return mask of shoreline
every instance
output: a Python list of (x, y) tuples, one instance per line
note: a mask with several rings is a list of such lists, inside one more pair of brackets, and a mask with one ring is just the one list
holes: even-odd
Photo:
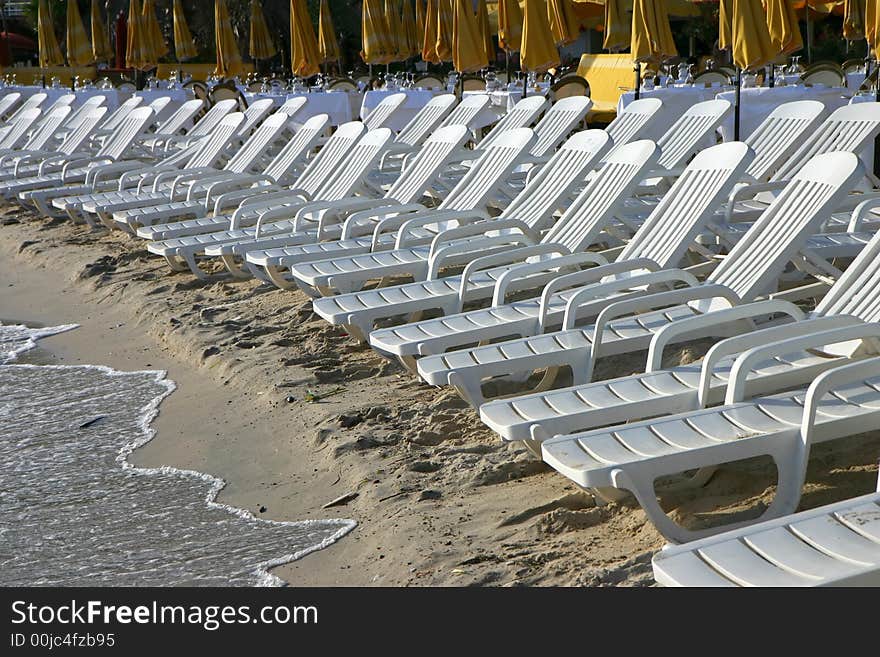
[[(155, 439), (131, 455), (132, 462), (145, 467), (167, 465), (209, 473), (228, 482), (217, 500), (274, 520), (352, 518), (359, 526), (332, 546), (270, 571), (293, 585), (652, 585), (650, 558), (664, 543), (636, 506), (625, 503), (596, 507), (591, 497), (528, 456), (523, 446), (505, 446), (452, 391), (430, 388), (314, 317), (305, 295), (227, 279), (204, 282), (168, 272), (163, 261), (147, 254), (142, 244), (126, 235), (94, 232), (66, 221), (48, 220), (8, 206), (0, 209), (0, 316), (45, 324), (80, 323), (80, 329), (44, 339), (35, 356), (57, 364), (95, 363), (119, 370), (165, 369), (178, 390), (160, 406)], [(773, 494), (765, 466), (725, 468), (703, 489), (663, 497), (677, 517), (729, 516), (764, 503)], [(879, 435), (837, 451), (816, 450), (803, 507), (813, 507), (874, 489)], [(309, 390), (324, 394), (342, 387), (342, 391), (314, 404), (303, 400)], [(354, 492), (357, 496), (346, 503), (323, 509), (325, 504)], [(640, 357), (613, 364), (619, 369), (640, 367)]]

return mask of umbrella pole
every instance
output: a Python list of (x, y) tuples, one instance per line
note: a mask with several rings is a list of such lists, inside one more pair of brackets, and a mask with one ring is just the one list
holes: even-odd
[(523, 75), (523, 89), (522, 98), (526, 98), (527, 96), (527, 75)]
[(637, 61), (634, 65), (635, 83), (634, 90), (634, 99), (639, 101), (640, 97), (640, 66)]
[(806, 33), (806, 39), (807, 61), (808, 64), (812, 63), (812, 46), (811, 23), (810, 19), (809, 6), (805, 6), (805, 11)]
[(734, 110), (734, 141), (740, 141), (740, 112), (741, 90), (741, 83), (742, 69), (737, 65), (736, 72), (736, 84)]
[(512, 72), (511, 68), (510, 51), (509, 49), (505, 48), (504, 53), (505, 51), (506, 63), (506, 71), (508, 85), (511, 81)]

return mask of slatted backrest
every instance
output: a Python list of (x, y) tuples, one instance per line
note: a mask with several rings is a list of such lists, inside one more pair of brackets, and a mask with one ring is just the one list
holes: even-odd
[(530, 126), (534, 123), (549, 105), (549, 101), (542, 96), (531, 96), (520, 100), (495, 126), (490, 132), (477, 146), (474, 150), (483, 150), (489, 147), (507, 131)]
[(191, 130), (186, 133), (187, 137), (199, 137), (210, 134), (213, 130), (226, 115), (234, 111), (237, 106), (237, 101), (230, 99), (219, 101), (213, 105), (203, 117), (197, 121)]
[(329, 124), (329, 116), (325, 114), (319, 114), (308, 119), (293, 136), (267, 167), (263, 173), (277, 183), (287, 182), (295, 172), (295, 166), (301, 162), (305, 161), (307, 156), (315, 147), (318, 141), (324, 134)]
[(7, 121), (7, 123), (15, 120), (23, 112), (32, 109), (40, 107), (46, 99), (48, 97), (46, 93), (37, 93), (28, 97), (18, 108)]
[(289, 118), (293, 118), (297, 114), (306, 106), (308, 99), (306, 96), (294, 96), (294, 97), (287, 99), (276, 112), (287, 115)]
[(445, 164), (451, 155), (465, 143), (469, 136), (468, 128), (462, 124), (436, 128), (420, 148), (406, 168), (389, 189), (384, 197), (405, 204), (419, 201), (427, 188), (443, 171)]
[(418, 146), (442, 123), (444, 119), (452, 110), (456, 102), (454, 94), (442, 94), (433, 98), (423, 107), (414, 116), (398, 134), (394, 141), (411, 146)]
[(438, 207), (443, 210), (470, 210), (484, 206), (495, 192), (499, 184), (503, 182), (521, 161), (536, 139), (533, 131), (529, 128), (517, 128), (505, 131), (502, 136), (498, 137), (491, 146), (480, 152), (479, 157)]
[(109, 110), (106, 106), (97, 106), (91, 108), (82, 118), (77, 126), (71, 129), (67, 134), (58, 149), (59, 154), (69, 155), (77, 152), (80, 147), (92, 134)]
[(156, 135), (175, 135), (181, 131), (187, 126), (189, 122), (202, 108), (204, 103), (201, 100), (196, 99), (187, 101), (182, 104), (163, 122), (156, 129)]
[(20, 141), (24, 139), (27, 133), (34, 125), (41, 115), (39, 108), (33, 108), (17, 113), (15, 120), (10, 122), (0, 141), (0, 149), (10, 149), (15, 147)]
[(848, 265), (843, 274), (825, 295), (816, 308), (816, 314), (829, 316), (834, 315), (850, 315), (858, 317), (866, 322), (880, 322), (880, 233), (877, 233), (860, 252), (854, 261)]
[(615, 148), (613, 153), (603, 158), (604, 164), (545, 236), (542, 242), (563, 244), (572, 253), (583, 251), (596, 242), (627, 198), (631, 197), (645, 173), (654, 167), (660, 155), (659, 147), (651, 140), (637, 140)]
[(380, 128), (387, 126), (388, 122), (397, 111), (406, 102), (406, 94), (398, 93), (386, 97), (371, 111), (369, 116), (363, 121), (368, 131)]
[(97, 156), (116, 160), (129, 148), (134, 140), (151, 125), (153, 118), (153, 111), (148, 107), (139, 108), (131, 111), (109, 137), (98, 152)]
[(523, 221), (536, 230), (543, 230), (551, 221), (556, 210), (567, 201), (578, 185), (583, 183), (587, 175), (598, 163), (601, 157), (612, 144), (606, 130), (586, 130), (574, 134), (565, 142), (511, 202), (501, 215), (506, 218), (515, 218)]
[(745, 141), (755, 151), (756, 157), (747, 171), (748, 175), (759, 181), (765, 180), (811, 135), (826, 110), (821, 102), (808, 100), (786, 103), (775, 108), (771, 113)]
[(653, 124), (659, 116), (659, 112), (662, 107), (662, 101), (657, 98), (643, 98), (630, 103), (619, 113), (605, 129), (609, 134), (613, 143), (612, 149), (606, 153), (606, 159), (614, 152), (616, 148), (624, 145), (634, 140), (640, 139)]
[(846, 194), (852, 190), (865, 173), (856, 154), (841, 152), (819, 154), (808, 161), (767, 208), (756, 222), (740, 239), (727, 256), (709, 276), (708, 281), (725, 286), (734, 291), (740, 299), (749, 301), (776, 288), (776, 283), (785, 266), (803, 245), (807, 238), (818, 230)]
[(105, 118), (104, 123), (100, 126), (102, 130), (114, 130), (121, 125), (130, 112), (139, 107), (144, 99), (141, 97), (135, 96), (128, 99), (121, 104), (111, 113)]
[(618, 257), (619, 261), (637, 258), (648, 258), (664, 268), (677, 266), (692, 242), (709, 221), (717, 207), (727, 199), (728, 195), (754, 158), (754, 154), (748, 146), (741, 142), (728, 142), (705, 149), (696, 155), (661, 200)]
[(725, 100), (710, 100), (695, 104), (685, 111), (659, 139), (658, 144), (661, 150), (659, 166), (665, 169), (673, 169), (683, 166), (691, 155), (700, 149), (706, 138), (712, 134), (732, 108), (732, 104)]
[(351, 195), (360, 185), (363, 180), (390, 144), (393, 138), (393, 132), (387, 128), (378, 128), (368, 132), (359, 139), (357, 144), (351, 149), (346, 157), (344, 166), (338, 168), (335, 175), (323, 185), (315, 195), (317, 199), (328, 201), (343, 199)]
[(545, 157), (550, 155), (556, 148), (584, 118), (593, 102), (586, 96), (573, 96), (556, 101), (544, 115), (534, 128), (537, 139), (530, 152), (534, 157)]
[(43, 148), (50, 141), (72, 111), (71, 106), (62, 106), (51, 111), (42, 119), (37, 129), (33, 131), (27, 141), (22, 145), (22, 150), (38, 150)]
[(0, 117), (10, 112), (19, 102), (21, 98), (21, 94), (18, 92), (10, 92), (1, 97), (0, 98)]
[(46, 114), (50, 113), (56, 109), (62, 107), (70, 107), (76, 99), (75, 94), (63, 94), (57, 98), (48, 108), (43, 108), (43, 113)]
[(274, 103), (273, 99), (260, 99), (251, 104), (244, 112), (244, 120), (239, 128), (238, 135), (241, 139), (245, 137), (271, 113)]
[(487, 107), (490, 101), (488, 94), (472, 94), (464, 98), (443, 121), (442, 126), (455, 125), (463, 125), (471, 129), (473, 123), (481, 112)]
[(783, 181), (792, 178), (806, 161), (819, 154), (837, 151), (843, 151), (858, 154), (868, 146), (880, 132), (880, 103), (872, 102), (844, 106), (834, 111), (807, 140), (772, 176), (771, 181)]
[(185, 168), (209, 167), (214, 165), (224, 152), (235, 135), (244, 119), (243, 113), (235, 112), (229, 114), (222, 119), (211, 135), (201, 142), (194, 153), (186, 162)]
[(170, 103), (172, 99), (168, 96), (162, 96), (155, 99), (149, 103), (149, 107), (153, 110), (154, 116), (158, 118)]
[(235, 154), (224, 167), (224, 171), (239, 173), (247, 172), (260, 163), (268, 148), (280, 138), (287, 125), (289, 119), (286, 114), (277, 113), (267, 118), (235, 153)]
[(293, 187), (304, 190), (312, 196), (331, 177), (333, 176), (338, 168), (344, 166), (348, 154), (365, 131), (365, 126), (360, 121), (352, 121), (339, 126), (334, 133), (297, 179)]
[(83, 101), (83, 103), (69, 114), (64, 123), (64, 127), (72, 130), (79, 126), (86, 118), (93, 108), (102, 106), (106, 102), (107, 98), (104, 94), (91, 96)]

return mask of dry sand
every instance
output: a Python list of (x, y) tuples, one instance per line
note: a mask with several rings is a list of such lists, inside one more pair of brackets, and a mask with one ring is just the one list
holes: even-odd
[[(451, 390), (430, 388), (313, 315), (305, 295), (218, 276), (204, 283), (187, 274), (170, 274), (162, 260), (147, 253), (141, 240), (38, 217), (14, 207), (0, 209), (0, 319), (50, 324), (79, 322), (81, 329), (43, 341), (43, 348), (31, 356), (48, 362), (105, 364), (121, 370), (164, 368), (179, 387), (161, 406), (156, 439), (135, 454), (137, 463), (152, 466), (166, 464), (213, 473), (229, 482), (220, 500), (276, 520), (339, 517), (354, 518), (360, 525), (334, 546), (272, 571), (294, 585), (652, 585), (650, 558), (664, 543), (637, 506), (626, 502), (597, 507), (591, 497), (531, 457), (522, 446), (505, 446)], [(772, 498), (774, 469), (761, 462), (722, 467), (705, 488), (661, 496), (665, 507), (679, 520), (694, 525), (757, 512)], [(874, 490), (880, 432), (868, 435), (815, 449), (802, 506), (808, 508)], [(640, 369), (640, 356), (604, 364), (602, 371), (616, 374)], [(308, 392), (326, 393), (341, 390), (316, 404), (305, 401)], [(345, 504), (324, 509), (323, 504), (356, 492)], [(698, 349), (684, 349), (672, 358), (689, 359)]]

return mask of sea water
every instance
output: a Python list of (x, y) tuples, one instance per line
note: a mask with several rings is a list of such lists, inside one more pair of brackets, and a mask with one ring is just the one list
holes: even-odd
[(153, 437), (149, 425), (163, 399), (175, 389), (162, 371), (119, 372), (100, 366), (40, 366), (12, 363), (17, 355), (33, 347), (37, 338), (73, 328), (69, 326), (41, 329), (0, 325), (0, 585), (95, 586), (107, 585), (142, 586), (198, 585), (235, 586), (284, 584), (266, 570), (331, 544), (353, 528), (352, 520), (277, 522), (258, 519), (248, 512), (213, 501), (224, 482), (208, 474), (165, 467), (157, 469), (136, 468), (126, 460), (130, 453)]

